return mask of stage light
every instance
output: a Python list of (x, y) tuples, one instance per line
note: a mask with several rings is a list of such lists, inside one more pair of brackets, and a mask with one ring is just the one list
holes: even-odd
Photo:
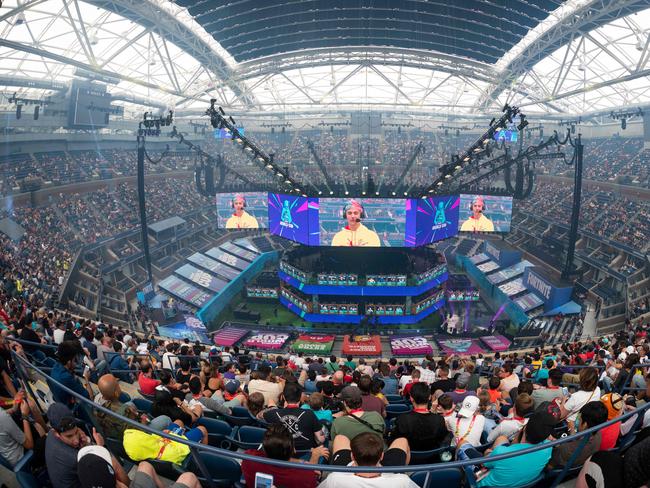
[(262, 156), (258, 156), (257, 158), (259, 162), (264, 163), (265, 161), (265, 160)]
[(319, 190), (318, 193), (320, 196), (322, 193), (322, 191)]
[(460, 170), (462, 167), (460, 165), (456, 165), (454, 169), (456, 171)]
[(379, 192), (375, 192), (375, 195), (378, 196), (379, 196)]
[(450, 174), (446, 174), (444, 177), (447, 179), (451, 178), (451, 175)]
[(427, 192), (429, 193), (433, 193), (434, 191), (434, 189), (431, 189)]
[(247, 151), (252, 152), (253, 150), (250, 146), (246, 146), (243, 148)]
[(349, 191), (345, 191), (345, 194), (346, 196), (349, 195)]
[(396, 196), (396, 192), (394, 190), (392, 193), (393, 196)]
[(463, 160), (465, 162), (469, 162), (471, 158), (470, 157), (468, 154)]
[(405, 191), (404, 194), (404, 196), (407, 196), (408, 194), (409, 193)]
[(442, 180), (441, 182), (440, 180), (437, 184), (437, 186), (442, 186), (443, 184)]
[(363, 190), (362, 195), (366, 195), (366, 192), (364, 191)]
[(330, 195), (333, 195), (335, 193), (332, 191), (330, 191)]

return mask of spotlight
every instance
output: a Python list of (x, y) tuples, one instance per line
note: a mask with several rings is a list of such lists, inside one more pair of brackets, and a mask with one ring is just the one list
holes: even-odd
[(405, 196), (409, 195), (407, 194), (409, 193), (405, 191), (403, 194)]
[(349, 195), (349, 191), (345, 191), (345, 194), (346, 196)]
[(437, 186), (442, 186), (443, 184), (442, 180), (441, 182), (440, 180), (437, 184)]
[(318, 193), (320, 196), (322, 193), (322, 191), (319, 190)]
[(330, 195), (333, 195), (335, 193), (332, 191), (330, 191)]
[(393, 196), (396, 196), (396, 192), (394, 190), (392, 193)]

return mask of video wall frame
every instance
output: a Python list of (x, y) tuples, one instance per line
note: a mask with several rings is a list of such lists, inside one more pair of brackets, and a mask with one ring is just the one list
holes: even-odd
[(482, 194), (438, 195), (420, 199), (356, 198), (324, 198), (308, 197), (278, 193), (259, 193), (222, 193), (216, 195), (218, 227), (228, 229), (251, 229), (268, 228), (271, 233), (304, 245), (343, 247), (420, 247), (455, 236), (459, 233), (508, 232), (511, 224), (512, 208), (512, 197)]

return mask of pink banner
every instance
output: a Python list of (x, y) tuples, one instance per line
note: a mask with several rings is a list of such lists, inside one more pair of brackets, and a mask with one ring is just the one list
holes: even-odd
[(442, 350), (447, 354), (476, 354), (485, 351), (479, 344), (480, 344), (478, 339), (468, 338), (449, 338), (442, 336), (436, 338), (436, 341)]
[(248, 348), (261, 349), (269, 349), (273, 350), (282, 348), (282, 347), (288, 339), (289, 335), (285, 333), (277, 333), (259, 332), (254, 334), (245, 341), (244, 346)]
[(250, 330), (230, 327), (228, 327), (220, 330), (215, 334), (213, 339), (215, 344), (219, 346), (232, 346), (242, 339)]
[(512, 342), (502, 335), (495, 335), (493, 336), (487, 336), (481, 337), (482, 342), (489, 348), (493, 351), (504, 351), (508, 349), (511, 343)]
[(424, 355), (433, 353), (433, 348), (425, 338), (421, 336), (410, 336), (408, 337), (393, 337), (390, 342), (392, 353), (395, 355)]

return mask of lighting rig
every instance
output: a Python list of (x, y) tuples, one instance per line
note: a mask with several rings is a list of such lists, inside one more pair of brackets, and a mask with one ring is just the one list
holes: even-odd
[(580, 125), (582, 122), (582, 117), (579, 117), (576, 119), (563, 120), (561, 119), (558, 125), (561, 127), (567, 126), (570, 128), (571, 134), (575, 134), (576, 130), (576, 127)]
[(517, 128), (521, 130), (529, 124), (524, 115), (522, 115), (517, 107), (511, 107), (506, 104), (503, 109), (503, 114), (499, 119), (493, 118), (490, 123), (488, 128), (470, 147), (459, 154), (452, 156), (451, 161), (439, 168), (440, 176), (428, 187), (421, 193), (421, 199), (436, 193), (445, 191), (451, 182), (459, 177), (466, 170), (476, 165), (474, 163), (485, 156), (489, 157), (491, 153), (490, 143), (494, 140), (494, 136), (498, 131), (506, 129), (512, 123), (515, 116), (519, 115), (519, 124)]
[(621, 129), (624, 130), (627, 128), (627, 120), (636, 116), (643, 117), (644, 113), (640, 106), (637, 110), (633, 111), (627, 111), (611, 112), (610, 117), (615, 120), (621, 120)]
[[(215, 191), (222, 186), (225, 179), (225, 175), (226, 171), (240, 179), (245, 183), (251, 185), (254, 183), (246, 177), (230, 167), (226, 165), (224, 158), (220, 154), (216, 158), (202, 150), (200, 146), (194, 144), (186, 138), (174, 125), (170, 137), (177, 139), (179, 144), (183, 144), (191, 150), (197, 153), (201, 159), (201, 163), (195, 170), (195, 176), (199, 193), (209, 197), (214, 196)], [(219, 183), (214, 186), (213, 176), (215, 167), (220, 170)], [(205, 184), (201, 186), (200, 181), (202, 174), (205, 174)]]
[(141, 229), (141, 237), (145, 262), (149, 283), (153, 286), (153, 279), (149, 247), (145, 197), (144, 164), (145, 158), (152, 164), (158, 164), (167, 154), (169, 150), (169, 145), (158, 160), (152, 160), (147, 153), (145, 144), (147, 136), (159, 137), (161, 133), (160, 127), (170, 126), (173, 120), (173, 112), (169, 111), (167, 116), (162, 116), (154, 117), (152, 112), (145, 112), (143, 119), (138, 125), (137, 136), (137, 180), (138, 198)]
[(33, 116), (33, 120), (38, 120), (40, 112), (41, 107), (48, 105), (52, 102), (49, 99), (45, 100), (37, 99), (33, 99), (22, 97), (17, 97), (17, 92), (13, 92), (15, 93), (8, 99), (8, 104), (16, 104), (16, 119), (20, 119), (22, 114), (22, 107), (24, 106), (35, 105)]
[(303, 189), (303, 185), (293, 179), (286, 170), (278, 166), (270, 156), (262, 149), (244, 135), (240, 131), (236, 126), (236, 121), (230, 116), (227, 117), (222, 107), (215, 107), (216, 103), (216, 99), (211, 99), (210, 108), (206, 110), (206, 115), (210, 116), (210, 121), (213, 128), (225, 130), (231, 137), (232, 141), (238, 143), (241, 147), (242, 151), (264, 170), (270, 172), (279, 182), (280, 186), (284, 186), (287, 190), (286, 191), (307, 196)]

